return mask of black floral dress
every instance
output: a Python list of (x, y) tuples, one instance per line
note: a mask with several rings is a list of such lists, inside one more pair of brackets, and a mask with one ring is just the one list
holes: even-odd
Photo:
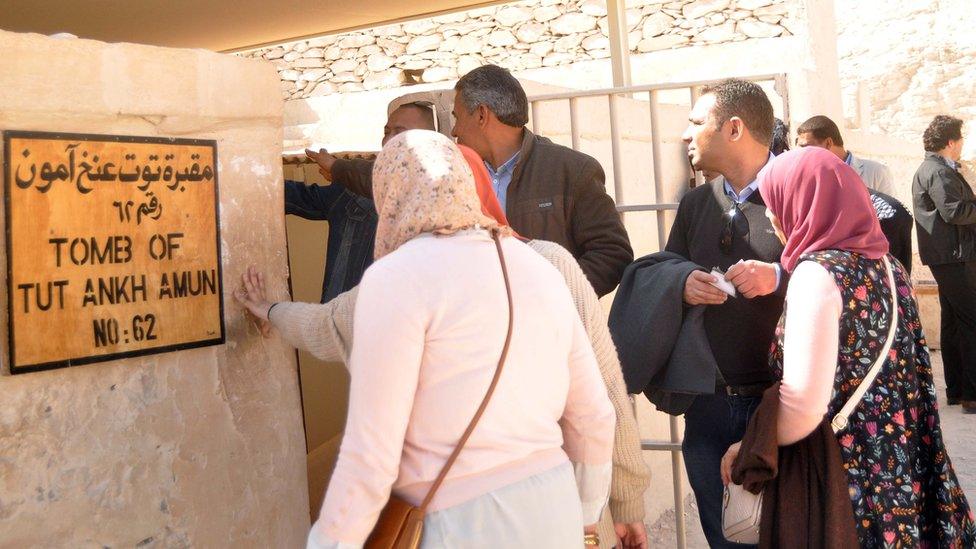
[[(853, 414), (846, 429), (838, 433), (841, 455), (847, 473), (860, 544), (863, 548), (976, 548), (976, 522), (954, 472), (943, 441), (931, 365), (912, 288), (901, 265), (890, 256), (898, 290), (899, 324), (888, 360)], [(841, 295), (843, 310), (840, 321), (838, 364), (827, 418), (833, 417), (841, 409), (871, 367), (887, 337), (891, 294), (883, 261), (873, 260), (848, 252), (830, 250), (805, 255), (800, 260), (815, 261), (833, 275)], [(776, 333), (771, 360), (772, 367), (781, 376), (783, 361), (783, 328), (787, 313), (785, 309)]]

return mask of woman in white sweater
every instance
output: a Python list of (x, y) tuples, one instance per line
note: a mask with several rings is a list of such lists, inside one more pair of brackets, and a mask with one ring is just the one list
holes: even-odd
[[(601, 374), (616, 415), (613, 455), (613, 469), (609, 502), (602, 515), (598, 530), (601, 548), (648, 549), (645, 520), (644, 493), (650, 482), (650, 472), (643, 459), (638, 428), (632, 403), (627, 393), (616, 350), (607, 327), (607, 317), (598, 297), (574, 257), (558, 244), (541, 240), (531, 240), (525, 243), (548, 261), (562, 274), (595, 353)], [(281, 302), (272, 311), (270, 321), (286, 341), (323, 361), (348, 363), (353, 331), (353, 313), (359, 288), (355, 288), (324, 304)], [(470, 148), (458, 145), (475, 179), (475, 188), (484, 213), (502, 225), (508, 226), (508, 222), (491, 186), (491, 180), (480, 157)]]
[[(309, 547), (358, 547), (366, 540), (390, 491), (414, 505), (423, 499), (481, 400), (494, 373), (505, 337), (509, 311), (498, 257), (489, 232), (512, 233), (483, 214), (472, 190), (474, 181), (457, 146), (435, 132), (410, 131), (392, 140), (378, 157), (374, 173), (374, 193), (380, 218), (376, 246), (377, 262), (366, 272), (356, 299), (349, 366), (352, 378), (349, 417), (338, 461), (320, 516), (309, 537)], [(562, 277), (550, 264), (515, 238), (503, 237), (501, 243), (512, 284), (515, 330), (499, 383), (482, 419), (433, 502), (426, 519), (423, 546), (493, 547), (498, 546), (570, 547), (583, 545), (582, 531), (585, 524), (593, 529), (608, 496), (613, 435), (613, 410), (600, 380), (595, 358)], [(276, 319), (292, 305), (252, 303), (249, 296), (260, 291), (251, 275), (241, 298), (253, 313)]]

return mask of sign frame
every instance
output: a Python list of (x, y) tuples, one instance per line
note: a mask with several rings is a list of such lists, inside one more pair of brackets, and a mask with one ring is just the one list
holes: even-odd
[(15, 366), (14, 315), (12, 304), (13, 288), (13, 272), (11, 208), (11, 178), (7, 177), (11, 170), (11, 138), (33, 138), (55, 140), (101, 141), (105, 142), (202, 146), (211, 148), (215, 167), (218, 163), (217, 141), (210, 139), (179, 138), (55, 132), (27, 130), (1, 130), (3, 142), (4, 220), (7, 286), (7, 354), (9, 373), (13, 375), (43, 371), (143, 356), (226, 344), (226, 331), (223, 277), (223, 263), (221, 243), (221, 225), (219, 191), (219, 169), (214, 169), (214, 204), (216, 248), (216, 265), (218, 290), (219, 336), (209, 339), (100, 355), (92, 355), (28, 365)]

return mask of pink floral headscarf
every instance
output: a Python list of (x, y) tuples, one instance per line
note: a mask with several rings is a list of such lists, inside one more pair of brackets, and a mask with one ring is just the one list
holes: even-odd
[(450, 235), (459, 231), (479, 227), (510, 236), (512, 231), (483, 213), (471, 169), (458, 147), (444, 135), (429, 130), (410, 130), (391, 139), (377, 157), (373, 170), (373, 195), (379, 218), (375, 243), (374, 257), (379, 259), (420, 234)]
[(853, 169), (832, 153), (819, 147), (805, 147), (798, 150), (786, 152), (772, 160), (759, 176), (759, 191), (767, 207), (779, 219), (787, 239), (781, 259), (784, 268), (791, 273), (803, 254), (821, 250), (836, 249), (860, 254), (871, 259), (879, 259), (889, 252), (889, 244), (881, 229), (872, 203), (863, 181)]

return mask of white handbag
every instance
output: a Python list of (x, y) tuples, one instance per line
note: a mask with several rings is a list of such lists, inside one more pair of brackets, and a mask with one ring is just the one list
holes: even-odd
[[(753, 494), (740, 485), (730, 483), (725, 487), (722, 511), (722, 525), (724, 537), (729, 541), (742, 544), (758, 544), (763, 497), (763, 493)], [(842, 408), (834, 417), (831, 422), (834, 434), (847, 427), (849, 418), (875, 380), (887, 358), (895, 336), (899, 320), (897, 299), (898, 295), (892, 267), (886, 256), (884, 261), (892, 294), (892, 317), (884, 347), (865, 377)]]

